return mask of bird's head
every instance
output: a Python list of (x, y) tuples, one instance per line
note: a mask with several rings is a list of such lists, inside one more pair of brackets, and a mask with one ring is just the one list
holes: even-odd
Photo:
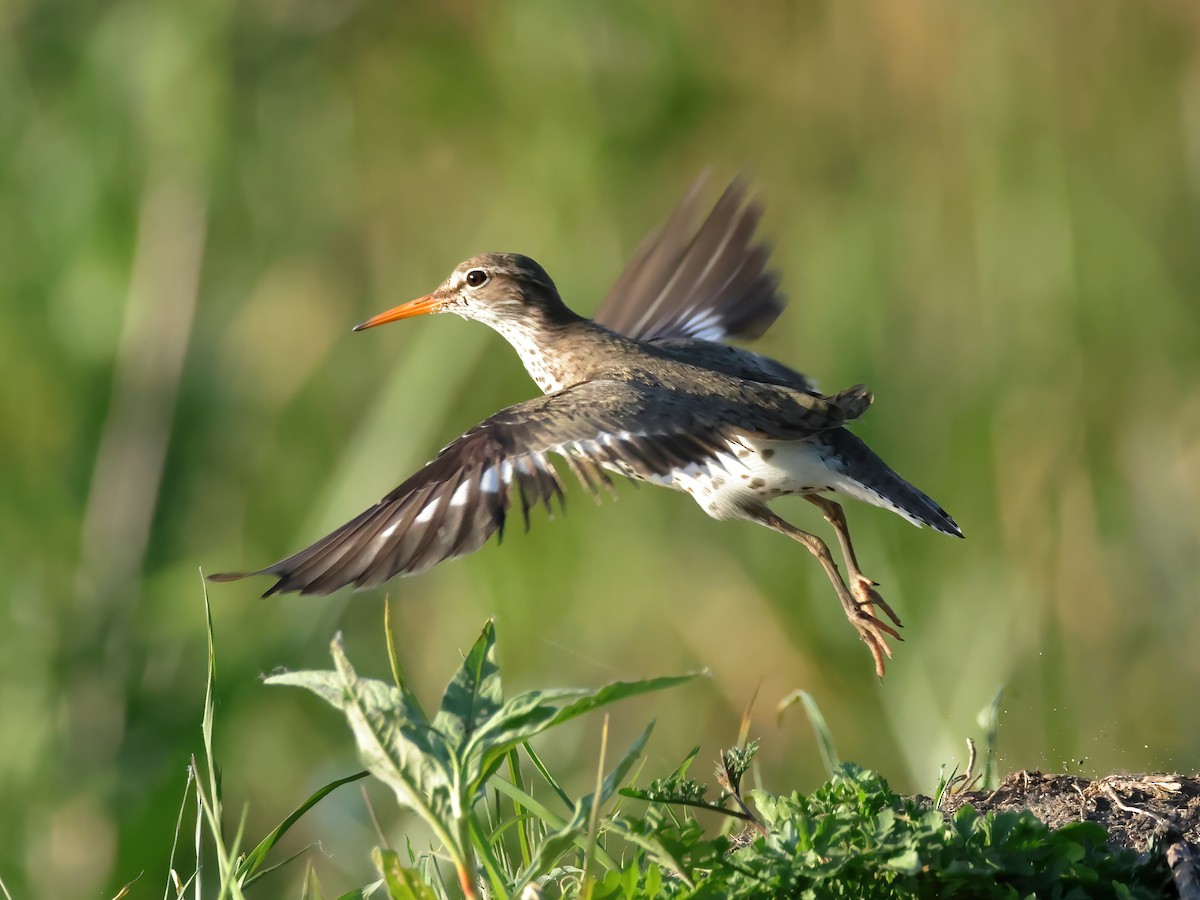
[(423, 314), (448, 312), (481, 322), (501, 331), (513, 326), (551, 324), (566, 317), (575, 318), (564, 305), (553, 282), (542, 267), (532, 259), (519, 254), (491, 253), (473, 257), (459, 264), (445, 281), (433, 292), (375, 316), (355, 327), (356, 331)]

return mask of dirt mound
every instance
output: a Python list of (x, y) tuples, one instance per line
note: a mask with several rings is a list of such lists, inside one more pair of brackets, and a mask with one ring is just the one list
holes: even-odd
[(1182, 898), (1200, 897), (1200, 859), (1194, 847), (1200, 843), (1200, 777), (1174, 774), (1114, 775), (1099, 780), (1021, 770), (1008, 776), (996, 790), (954, 793), (943, 797), (942, 810), (949, 816), (969, 802), (979, 813), (1027, 809), (1052, 829), (1075, 821), (1086, 820), (1098, 823), (1108, 831), (1112, 847), (1132, 849), (1140, 853), (1164, 853)]

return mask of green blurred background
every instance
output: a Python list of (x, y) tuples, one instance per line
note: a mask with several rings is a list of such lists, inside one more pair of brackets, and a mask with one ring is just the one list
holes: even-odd
[[(710, 666), (712, 679), (615, 709), (616, 741), (658, 718), (647, 771), (663, 773), (699, 741), (704, 760), (735, 739), (741, 711), (761, 685), (752, 733), (763, 738), (762, 780), (775, 789), (814, 787), (822, 769), (808, 726), (795, 709), (777, 726), (774, 703), (800, 686), (820, 702), (844, 757), (883, 771), (899, 789), (931, 791), (941, 764), (959, 761), (978, 712), (1002, 683), (1001, 767), (1082, 771), (1199, 769), (1200, 581), (1200, 6), (1191, 1), (1071, 3), (388, 3), (363, 0), (124, 0), (108, 3), (5, 0), (0, 20), (0, 875), (16, 897), (105, 897), (142, 872), (132, 897), (160, 893), (189, 754), (199, 750), (205, 645), (199, 572), (269, 564), (362, 510), (466, 427), (535, 391), (505, 342), (451, 316), (351, 335), (354, 322), (433, 288), (461, 258), (485, 250), (519, 250), (542, 261), (576, 309), (593, 309), (635, 245), (706, 165), (722, 180), (744, 168), (767, 208), (764, 226), (791, 307), (761, 347), (834, 388), (865, 380), (878, 398), (857, 432), (957, 517), (969, 540), (956, 542), (861, 505), (848, 509), (863, 563), (908, 626), (883, 686), (808, 553), (762, 528), (709, 521), (686, 496), (641, 489), (596, 508), (577, 490), (570, 515), (391, 588), (400, 650), (419, 692), (432, 703), (486, 616), (496, 616), (508, 689), (581, 684)], [(273, 667), (325, 667), (329, 638), (341, 628), (361, 672), (383, 676), (382, 593), (259, 600), (265, 581), (213, 586), (219, 674), (216, 740), (231, 817), (248, 807), (248, 834), (257, 838), (320, 784), (357, 768), (348, 729), (313, 697), (260, 684)], [(367, 882), (373, 835), (361, 794), (351, 786), (324, 802), (289, 846), (322, 840), (312, 857), (328, 894)], [(544, 740), (542, 749), (575, 790), (585, 790), (598, 755), (598, 719)], [(299, 866), (264, 883), (260, 896), (298, 895)], [(779, 503), (795, 522), (825, 531), (811, 506)], [(411, 825), (375, 792), (393, 841)]]

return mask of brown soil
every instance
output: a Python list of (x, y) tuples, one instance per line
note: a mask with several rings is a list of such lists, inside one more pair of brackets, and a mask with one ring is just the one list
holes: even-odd
[(996, 791), (969, 791), (945, 795), (941, 809), (949, 816), (969, 802), (979, 813), (1028, 809), (1048, 826), (1054, 829), (1082, 819), (1095, 822), (1107, 829), (1112, 847), (1165, 854), (1181, 896), (1187, 898), (1200, 896), (1200, 777), (1160, 774), (1136, 776), (1113, 775), (1096, 781), (1074, 776), (1022, 771), (1007, 776)]

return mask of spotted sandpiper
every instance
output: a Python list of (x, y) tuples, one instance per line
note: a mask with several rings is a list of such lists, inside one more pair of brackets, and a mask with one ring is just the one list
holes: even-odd
[[(611, 484), (608, 472), (688, 492), (712, 518), (754, 521), (800, 542), (820, 561), (852, 625), (869, 648), (880, 678), (900, 621), (858, 566), (842, 506), (829, 496), (846, 496), (891, 510), (910, 522), (961, 538), (959, 526), (938, 504), (898, 475), (844, 425), (867, 410), (873, 396), (861, 385), (823, 396), (807, 377), (763, 355), (722, 343), (728, 338), (757, 338), (784, 309), (774, 276), (767, 271), (768, 250), (753, 238), (761, 212), (737, 180), (728, 187), (698, 229), (694, 227), (700, 182), (689, 191), (664, 227), (648, 236), (591, 321), (566, 307), (549, 275), (533, 260), (520, 254), (490, 253), (466, 259), (434, 292), (363, 321), (356, 331), (423, 314), (450, 313), (486, 324), (507, 339), (544, 395), (506, 408), (469, 430), (374, 506), (306, 549), (257, 572), (213, 575), (222, 581), (263, 573), (279, 579), (266, 593), (327, 594), (348, 584), (363, 589), (475, 551), (503, 527), (514, 496), (518, 498), (527, 529), (532, 506), (563, 501), (563, 484), (549, 456), (561, 456), (589, 492)], [(799, 495), (816, 505), (836, 532), (846, 570), (844, 580), (824, 540), (781, 519), (767, 504), (784, 495)]]

